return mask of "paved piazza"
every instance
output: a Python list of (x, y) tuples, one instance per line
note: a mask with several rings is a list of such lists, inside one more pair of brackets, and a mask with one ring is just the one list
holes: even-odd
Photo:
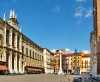
[(0, 77), (0, 82), (73, 82), (73, 80), (72, 76), (67, 76), (69, 75), (65, 76), (67, 75), (55, 75), (47, 74), (49, 75), (39, 74), (41, 75), (35, 74), (31, 74), (33, 75), (17, 75), (11, 76), (7, 75), (9, 76), (5, 75), (3, 76), (2, 74)]

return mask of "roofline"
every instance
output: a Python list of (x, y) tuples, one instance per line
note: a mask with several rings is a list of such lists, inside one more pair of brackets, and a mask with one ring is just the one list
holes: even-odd
[(0, 17), (1, 20), (11, 28), (15, 30), (28, 40), (30, 41), (30, 44), (31, 42), (34, 46), (34, 44), (42, 50), (43, 48), (37, 44), (29, 38), (23, 33), (17, 30), (7, 22), (5, 21)]

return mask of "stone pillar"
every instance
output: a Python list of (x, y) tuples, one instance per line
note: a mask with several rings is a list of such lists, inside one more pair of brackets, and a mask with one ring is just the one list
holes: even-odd
[(59, 52), (60, 58), (60, 65), (58, 74), (64, 74), (62, 68), (62, 56), (61, 52)]
[[(4, 37), (3, 42), (3, 46), (6, 47), (6, 26), (4, 29)], [(3, 58), (2, 56), (3, 60), (4, 61), (6, 62), (6, 50), (4, 48), (3, 53)]]
[(22, 55), (20, 55), (19, 58), (19, 73), (23, 73), (23, 69), (22, 62)]
[(16, 51), (17, 49), (17, 38), (18, 40), (17, 35), (18, 37), (17, 33), (15, 33), (15, 36), (14, 43), (15, 41), (14, 45)]
[(14, 61), (14, 72), (17, 73), (18, 73), (17, 66), (17, 53), (14, 53), (15, 56)]
[(6, 47), (6, 26), (4, 29), (4, 41), (3, 46)]
[(12, 29), (10, 29), (9, 38), (9, 43), (11, 49), (12, 47)]
[(20, 35), (19, 42), (19, 49), (21, 53), (22, 51), (22, 35)]
[(3, 49), (3, 53), (0, 55), (2, 55), (2, 59), (1, 60), (5, 62), (6, 62), (6, 51), (7, 50)]
[(9, 54), (8, 64), (8, 68), (10, 73), (13, 73), (12, 64), (12, 51), (10, 51)]

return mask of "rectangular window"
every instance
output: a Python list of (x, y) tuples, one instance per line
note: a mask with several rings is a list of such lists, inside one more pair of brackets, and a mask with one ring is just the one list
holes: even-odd
[(34, 50), (33, 52), (33, 60), (34, 58)]
[(31, 54), (31, 49), (30, 52), (30, 57), (32, 57)]
[(36, 53), (34, 51), (34, 59), (36, 59)]
[(17, 41), (17, 47), (19, 50), (19, 45), (20, 41), (19, 43), (20, 38), (18, 34)]
[(26, 56), (28, 56), (28, 48), (26, 48)]
[(15, 33), (13, 33), (12, 36), (12, 45), (14, 49), (15, 46)]
[(7, 30), (6, 33), (6, 43), (8, 47), (9, 45), (9, 30)]
[(37, 59), (37, 53), (35, 53), (35, 59)]
[(24, 46), (22, 46), (22, 52), (24, 55)]

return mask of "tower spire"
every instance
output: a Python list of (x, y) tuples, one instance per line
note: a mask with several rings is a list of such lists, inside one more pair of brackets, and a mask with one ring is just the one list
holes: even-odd
[(16, 18), (16, 15), (14, 10), (12, 8), (10, 11), (10, 17), (8, 18)]
[(6, 18), (5, 13), (4, 12), (3, 19), (5, 22)]
[(12, 12), (13, 18), (16, 18), (16, 15), (14, 9)]
[(11, 9), (10, 12), (10, 16), (8, 22), (8, 23), (16, 29), (19, 30), (19, 24), (17, 20), (16, 15), (14, 9)]
[(8, 18), (12, 18), (13, 16), (12, 12), (13, 12), (11, 8), (10, 13), (10, 17)]

